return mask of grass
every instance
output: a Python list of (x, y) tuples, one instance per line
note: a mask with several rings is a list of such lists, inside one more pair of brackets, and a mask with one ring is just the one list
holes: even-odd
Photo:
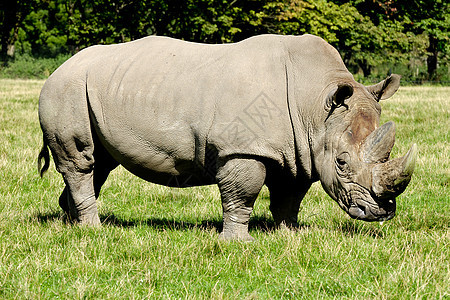
[(395, 120), (397, 127), (397, 141), (393, 152), (394, 156), (404, 155), (413, 142), (418, 143), (419, 157), (413, 179), (407, 190), (398, 198), (398, 214), (393, 220), (380, 224), (351, 220), (315, 183), (304, 200), (299, 217), (302, 227), (297, 231), (273, 230), (273, 221), (268, 210), (269, 200), (266, 188), (259, 195), (251, 222), (251, 233), (256, 239), (254, 243), (218, 242), (218, 235), (221, 225), (221, 207), (218, 190), (215, 186), (184, 189), (172, 189), (144, 182), (120, 168), (114, 171), (105, 186), (99, 200), (102, 228), (72, 226), (65, 223), (57, 203), (64, 182), (53, 166), (42, 180), (38, 175), (35, 159), (42, 143), (37, 114), (38, 94), (43, 81), (1, 79), (0, 84), (0, 167), (3, 176), (0, 185), (0, 298), (61, 298), (68, 299), (95, 298), (138, 299), (142, 298), (193, 299), (314, 299), (318, 298), (361, 299), (450, 299), (450, 203), (449, 199), (450, 167), (449, 153), (450, 103), (448, 87), (404, 87), (390, 100), (382, 102), (383, 112), (382, 121)]

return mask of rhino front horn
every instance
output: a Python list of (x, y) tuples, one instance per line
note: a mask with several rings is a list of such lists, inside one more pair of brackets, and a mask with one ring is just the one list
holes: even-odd
[(415, 143), (404, 157), (375, 165), (372, 171), (372, 191), (378, 199), (392, 199), (394, 198), (403, 192), (409, 183), (414, 170), (417, 153), (417, 147)]

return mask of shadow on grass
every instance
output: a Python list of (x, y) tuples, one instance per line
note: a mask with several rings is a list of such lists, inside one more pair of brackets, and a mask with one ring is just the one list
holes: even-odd
[(158, 230), (187, 230), (195, 228), (206, 229), (221, 228), (221, 222), (217, 220), (205, 220), (198, 223), (181, 221), (168, 218), (154, 218), (156, 217), (145, 219), (126, 219), (119, 217), (114, 214), (101, 214), (100, 217), (101, 223), (104, 225), (120, 227), (127, 227), (146, 226), (154, 228)]
[(53, 211), (52, 212), (48, 212), (44, 213), (43, 212), (39, 212), (32, 216), (31, 219), (35, 219), (40, 223), (44, 224), (58, 220), (64, 220), (65, 218), (65, 216), (61, 210), (61, 212)]
[[(111, 213), (109, 214), (101, 214), (100, 217), (101, 223), (108, 226), (127, 227), (146, 226), (154, 228), (158, 230), (188, 230), (196, 228), (204, 230), (209, 230), (214, 229), (218, 232), (222, 232), (223, 225), (222, 220), (215, 219), (205, 220), (197, 222), (181, 221), (168, 218), (154, 218), (156, 217), (145, 219), (126, 219), (119, 217)], [(267, 232), (275, 230), (276, 227), (273, 219), (262, 216), (255, 216), (250, 218), (249, 225), (249, 230), (257, 230), (263, 232)], [(66, 216), (63, 212), (40, 212), (36, 214), (31, 218), (38, 221), (40, 223), (44, 224), (55, 221), (60, 220), (67, 224), (70, 223)]]
[[(153, 228), (157, 230), (177, 230), (181, 231), (194, 229), (209, 230), (214, 229), (218, 232), (222, 232), (223, 224), (221, 219), (200, 220), (197, 222), (184, 221), (161, 217), (163, 218), (154, 217), (145, 219), (137, 219), (123, 218), (112, 213), (99, 215), (102, 224), (108, 226), (123, 227), (125, 228), (130, 227), (145, 226)], [(351, 237), (356, 236), (367, 236), (373, 238), (385, 238), (387, 233), (382, 227), (378, 228), (357, 220), (333, 220), (333, 229)], [(265, 216), (256, 215), (251, 217), (249, 223), (249, 229), (264, 232), (274, 231), (276, 227), (274, 220)], [(39, 212), (30, 218), (36, 220), (40, 223), (45, 224), (55, 221), (62, 221), (68, 225), (70, 222), (62, 211), (52, 211), (50, 212)], [(306, 223), (300, 223), (298, 228), (304, 228), (312, 226)]]
[[(102, 224), (107, 225), (125, 227), (146, 226), (154, 228), (158, 230), (188, 230), (196, 228), (204, 230), (209, 230), (214, 229), (218, 232), (222, 232), (223, 224), (222, 220), (213, 219), (200, 221), (198, 222), (181, 221), (168, 218), (150, 218), (142, 220), (124, 219), (120, 218), (113, 214), (106, 215), (101, 215), (100, 218)], [(255, 216), (250, 218), (249, 225), (249, 230), (257, 230), (263, 232), (267, 232), (275, 230), (276, 227), (273, 219), (261, 216)]]

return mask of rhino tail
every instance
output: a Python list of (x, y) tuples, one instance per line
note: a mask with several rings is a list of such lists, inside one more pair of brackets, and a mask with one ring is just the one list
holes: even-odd
[[(42, 178), (44, 173), (48, 170), (50, 163), (50, 159), (48, 147), (48, 144), (45, 138), (43, 138), (43, 146), (38, 156), (38, 168), (40, 175), (41, 179)], [(42, 160), (44, 160), (44, 164), (42, 167)]]

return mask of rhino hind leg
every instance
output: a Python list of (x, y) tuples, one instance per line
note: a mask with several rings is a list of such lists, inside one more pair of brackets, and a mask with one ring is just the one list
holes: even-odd
[[(53, 137), (49, 140), (48, 145), (52, 151), (53, 156), (57, 170), (62, 174), (65, 184), (66, 185), (59, 199), (59, 204), (68, 217), (70, 221), (88, 225), (100, 225), (96, 202), (97, 195), (95, 185), (95, 180), (96, 174), (103, 168), (97, 168), (97, 164), (94, 155), (94, 141), (91, 134), (88, 130), (83, 134), (76, 132), (69, 132), (53, 131), (47, 130), (47, 136)], [(99, 158), (99, 163), (103, 160)]]
[[(79, 148), (85, 154), (78, 156), (78, 161), (72, 162), (65, 162), (66, 167), (62, 173), (66, 186), (59, 200), (60, 206), (66, 213), (70, 220), (83, 225), (100, 225), (100, 221), (96, 203), (102, 186), (106, 180), (110, 172), (119, 165), (104, 148), (98, 139), (94, 135), (93, 140), (94, 147), (89, 146), (90, 149), (94, 148), (94, 152), (88, 150)], [(84, 169), (79, 167), (84, 165)]]
[[(118, 164), (108, 153), (102, 151), (101, 157), (99, 154), (95, 155), (95, 165), (93, 169), (93, 176), (83, 180), (84, 175), (73, 172), (72, 174), (79, 179), (67, 180), (65, 178), (66, 185), (59, 199), (59, 205), (69, 218), (72, 221), (94, 225), (97, 225), (101, 222), (98, 220), (98, 215), (96, 212), (96, 207), (95, 200), (98, 199), (101, 188), (105, 182), (109, 174)], [(78, 186), (83, 184), (90, 187), (87, 196), (79, 195), (79, 194), (84, 192)], [(95, 199), (94, 201), (92, 197), (92, 191), (91, 182), (92, 180)], [(90, 214), (91, 216), (86, 218), (83, 214)], [(69, 186), (73, 186), (72, 192), (70, 192)], [(99, 144), (96, 148), (103, 148)], [(84, 208), (86, 206), (92, 206), (88, 209)]]
[(93, 180), (94, 186), (95, 197), (98, 198), (100, 193), (101, 188), (105, 182), (111, 171), (115, 169), (119, 164), (119, 163), (112, 158), (112, 157), (102, 145), (96, 136), (94, 136), (94, 143), (95, 147), (94, 156), (95, 163), (94, 168), (94, 176)]
[(100, 220), (98, 214), (94, 186), (93, 182), (94, 172), (92, 171), (87, 173), (75, 172), (67, 173), (63, 175), (66, 184), (68, 209), (68, 215), (71, 220), (77, 222), (82, 225), (100, 225)]
[(223, 213), (223, 230), (220, 235), (220, 239), (227, 240), (235, 240), (252, 241), (253, 239), (248, 232), (248, 223), (253, 209), (253, 205), (264, 183), (265, 175), (265, 166), (261, 162), (251, 159), (244, 159), (234, 158), (229, 160), (218, 169), (217, 180), (222, 199)]
[(69, 214), (70, 213), (69, 208), (69, 198), (67, 186), (65, 186), (63, 191), (59, 198), (59, 205), (63, 211), (67, 214)]

